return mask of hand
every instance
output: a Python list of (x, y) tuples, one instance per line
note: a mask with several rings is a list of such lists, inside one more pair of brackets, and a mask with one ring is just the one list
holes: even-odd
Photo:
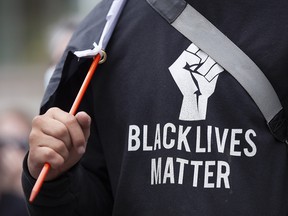
[(32, 129), (29, 138), (29, 146), (30, 148), (28, 158), (28, 168), (31, 175), (36, 179), (38, 176), (45, 162), (47, 162), (52, 166), (45, 180), (52, 180), (56, 178), (64, 172), (68, 170), (80, 160), (85, 151), (88, 138), (90, 134), (90, 128), (91, 118), (84, 112), (79, 112), (74, 116), (57, 108), (51, 108), (43, 115), (36, 116), (32, 122)]
[(219, 65), (205, 53), (192, 43), (178, 58), (169, 68), (169, 70), (172, 76), (180, 90), (183, 95), (183, 99), (179, 119), (185, 121), (195, 121), (202, 120), (206, 119), (207, 107), (208, 103), (208, 99), (214, 92), (219, 74), (225, 70)]

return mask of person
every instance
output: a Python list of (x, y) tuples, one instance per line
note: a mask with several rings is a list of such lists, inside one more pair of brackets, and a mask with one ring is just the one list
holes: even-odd
[[(273, 86), (283, 104), (288, 93), (287, 56), (287, 15), (288, 2), (267, 0), (231, 1), (186, 0), (162, 1), (128, 0), (107, 47), (107, 61), (99, 66), (78, 109), (78, 113), (74, 116), (69, 113), (70, 108), (92, 60), (74, 56), (73, 52), (89, 48), (99, 39), (111, 1), (101, 1), (83, 21), (73, 35), (44, 95), (39, 115), (34, 118), (29, 140), (30, 148), (23, 164), (22, 185), (28, 200), (35, 181), (45, 162), (49, 162), (52, 167), (36, 199), (28, 205), (31, 216), (42, 215), (114, 215), (136, 216), (159, 215), (203, 215), (207, 216), (248, 215), (273, 215), (284, 216), (288, 215), (288, 163), (287, 145), (275, 139), (270, 131), (262, 114), (250, 96), (235, 78), (198, 46), (185, 37), (160, 15), (156, 7), (163, 6), (166, 12), (175, 14), (167, 20), (173, 22), (174, 15), (179, 15), (183, 6), (191, 5), (248, 55), (261, 69)], [(256, 86), (260, 83), (254, 80)]]
[(30, 119), (24, 112), (17, 109), (11, 109), (7, 110), (3, 110), (0, 115), (0, 216), (28, 216), (28, 213), (23, 195), (21, 184), (22, 162), (28, 147), (28, 137), (31, 128)]

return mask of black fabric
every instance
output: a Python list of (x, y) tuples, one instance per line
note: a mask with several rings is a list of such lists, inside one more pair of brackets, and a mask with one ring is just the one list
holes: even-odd
[[(287, 103), (288, 93), (286, 88), (287, 84), (287, 72), (284, 76), (284, 80), (282, 70), (288, 66), (285, 63), (288, 55), (286, 39), (288, 25), (286, 21), (286, 9), (288, 5), (287, 1), (279, 1), (275, 2), (269, 1), (261, 1), (255, 0), (247, 2), (235, 1), (227, 1), (225, 0), (220, 3), (215, 4), (212, 2), (205, 0), (200, 3), (197, 1), (187, 0), (188, 3), (194, 7), (218, 28), (225, 34), (251, 58), (253, 59), (269, 79), (279, 96), (284, 109), (269, 124), (272, 133), (278, 141), (285, 142), (288, 138), (288, 126)], [(220, 16), (220, 15), (225, 7), (225, 16)], [(280, 25), (282, 29), (278, 29)], [(277, 16), (275, 13), (277, 10)]]
[[(171, 23), (179, 16), (186, 6), (188, 4), (183, 0), (176, 0), (178, 1), (172, 0), (161, 1), (153, 0), (147, 0), (148, 3), (164, 18), (170, 23)], [(157, 9), (161, 7), (161, 11)]]
[(284, 110), (281, 110), (269, 123), (268, 125), (272, 134), (274, 135), (275, 139), (276, 139), (287, 144), (288, 144), (288, 117)]
[[(31, 215), (69, 215), (111, 215), (115, 216), (186, 215), (224, 216), (237, 215), (267, 215), (288, 216), (288, 163), (287, 146), (274, 138), (258, 108), (247, 93), (231, 75), (217, 67), (218, 72), (213, 78), (206, 76), (211, 71), (202, 68), (208, 58), (202, 51), (193, 52), (196, 48), (151, 8), (145, 0), (128, 0), (107, 48), (108, 59), (105, 64), (99, 66), (80, 108), (91, 115), (93, 122), (87, 151), (77, 166), (70, 170), (68, 174), (53, 182), (45, 183), (43, 188), (48, 194), (38, 200), (45, 198), (45, 202), (29, 205)], [(282, 101), (288, 94), (287, 56), (287, 3), (283, 1), (222, 1), (194, 0), (189, 2), (240, 47), (264, 72), (273, 85)], [(74, 75), (59, 86), (49, 102), (43, 106), (42, 113), (52, 106), (68, 108), (75, 92), (69, 93), (73, 86), (79, 86), (82, 75)], [(99, 32), (99, 26), (92, 25), (87, 37), (78, 31), (69, 46), (76, 50), (87, 49), (94, 41), (90, 34)], [(78, 65), (71, 53), (66, 62), (72, 61), (73, 68), (65, 65), (62, 77), (72, 69), (77, 73), (87, 68), (91, 60), (83, 59)], [(183, 108), (186, 102), (178, 79), (183, 83), (190, 82), (195, 91), (188, 95), (188, 105), (193, 108), (194, 114)], [(52, 195), (62, 193), (66, 194), (67, 186), (54, 189), (67, 176), (70, 190), (74, 198), (66, 200), (65, 204), (56, 204), (63, 199)], [(96, 9), (91, 13), (87, 22), (103, 19), (103, 12)], [(27, 198), (32, 187), (23, 177), (24, 186)], [(191, 75), (184, 79), (178, 74)], [(24, 169), (24, 175), (29, 176), (28, 170)], [(111, 1), (104, 1), (101, 7)], [(204, 83), (211, 87), (204, 88)], [(81, 41), (78, 47), (77, 41)], [(204, 96), (211, 93), (209, 97)]]
[(262, 1), (258, 0), (246, 1), (231, 1), (227, 0), (219, 1), (217, 3), (207, 0), (200, 1), (188, 0), (186, 1), (190, 4), (209, 20), (226, 35), (252, 59), (261, 69), (269, 79), (282, 101), (288, 97), (287, 86), (286, 82), (288, 74), (283, 72), (287, 67), (288, 46), (287, 43), (287, 28), (288, 28), (286, 8), (288, 7), (288, 2), (284, 0), (272, 1), (268, 0)]
[[(74, 54), (70, 50), (68, 53), (62, 70), (64, 71), (56, 82), (58, 83), (55, 94), (49, 95), (49, 101), (41, 106), (40, 113), (45, 113), (51, 104), (52, 104), (68, 112), (69, 111), (85, 77), (87, 73), (92, 62), (92, 59), (80, 59), (76, 58)], [(49, 92), (49, 88), (47, 92)], [(55, 89), (52, 90), (55, 91)]]

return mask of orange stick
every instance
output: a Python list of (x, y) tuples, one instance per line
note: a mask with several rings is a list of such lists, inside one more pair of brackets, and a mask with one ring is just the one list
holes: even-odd
[[(79, 91), (69, 112), (70, 113), (74, 115), (75, 115), (80, 104), (85, 93), (97, 67), (101, 58), (102, 57), (98, 54), (94, 59), (85, 78)], [(29, 200), (30, 203), (32, 203), (38, 194), (42, 186), (49, 171), (51, 167), (51, 165), (50, 164), (46, 162), (43, 167), (40, 173), (32, 190), (31, 193)]]

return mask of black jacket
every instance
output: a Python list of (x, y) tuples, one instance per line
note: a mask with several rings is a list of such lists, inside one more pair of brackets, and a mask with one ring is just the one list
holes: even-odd
[[(90, 114), (93, 120), (87, 151), (79, 163), (68, 172), (55, 181), (45, 183), (39, 195), (33, 204), (28, 204), (31, 215), (101, 215), (126, 216), (177, 215), (222, 216), (235, 215), (288, 216), (288, 163), (287, 146), (283, 143), (276, 141), (270, 132), (260, 111), (243, 87), (226, 71), (214, 62), (202, 51), (172, 27), (144, 0), (129, 0), (126, 5), (106, 50), (108, 55), (107, 62), (99, 66), (79, 110), (84, 110)], [(287, 72), (288, 32), (287, 14), (288, 2), (283, 0), (221, 1), (197, 0), (188, 2), (208, 19), (250, 57), (263, 71), (274, 87), (281, 101), (288, 97), (288, 76)], [(44, 96), (41, 113), (45, 112), (49, 107), (56, 106), (68, 111), (91, 63), (91, 59), (77, 59), (70, 51), (92, 48), (92, 43), (99, 39), (111, 1), (102, 1), (86, 18), (75, 33), (60, 63)], [(27, 198), (35, 181), (30, 175), (24, 160), (23, 185)], [(210, 71), (214, 71), (214, 76), (209, 78)]]

